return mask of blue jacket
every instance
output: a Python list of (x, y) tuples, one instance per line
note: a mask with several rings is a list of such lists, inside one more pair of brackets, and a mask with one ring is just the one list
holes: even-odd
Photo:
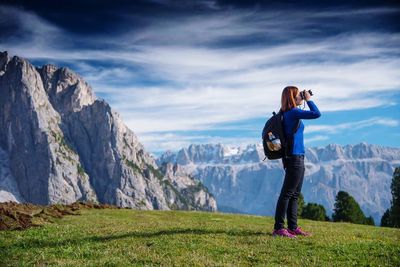
[(294, 155), (304, 155), (305, 153), (303, 135), (304, 129), (304, 125), (300, 119), (315, 119), (321, 116), (321, 114), (317, 107), (312, 100), (308, 100), (307, 104), (310, 110), (303, 110), (296, 107), (283, 113), (283, 118), (284, 122), (283, 123), (286, 139), (289, 140), (288, 138), (292, 138), (293, 131), (299, 120), (300, 120), (300, 125), (297, 131), (294, 136), (293, 148), (292, 153)]

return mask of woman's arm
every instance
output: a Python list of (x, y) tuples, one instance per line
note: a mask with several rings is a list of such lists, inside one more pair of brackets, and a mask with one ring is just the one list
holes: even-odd
[(308, 99), (307, 104), (310, 109), (309, 111), (300, 109), (298, 108), (293, 109), (293, 116), (297, 119), (315, 119), (320, 117), (321, 115), (321, 114), (314, 102)]

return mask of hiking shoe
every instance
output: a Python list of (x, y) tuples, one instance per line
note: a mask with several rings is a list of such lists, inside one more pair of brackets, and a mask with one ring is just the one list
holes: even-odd
[(290, 234), (295, 235), (309, 236), (313, 235), (312, 234), (308, 232), (303, 231), (300, 227), (298, 227), (294, 230), (289, 229), (287, 230)]
[(295, 235), (294, 235), (288, 232), (288, 230), (284, 228), (277, 230), (275, 228), (272, 234), (274, 235), (272, 236), (281, 236), (290, 238), (294, 238), (297, 236)]

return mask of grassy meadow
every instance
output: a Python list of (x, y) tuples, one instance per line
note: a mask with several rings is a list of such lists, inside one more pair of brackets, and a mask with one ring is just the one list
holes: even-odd
[(124, 209), (109, 209), (101, 210), (89, 209), (81, 211), (82, 215), (69, 215), (50, 223), (24, 230), (0, 231), (0, 266), (58, 265), (63, 266), (192, 266), (336, 266), (400, 266), (400, 229), (395, 229), (343, 223), (320, 222), (300, 219), (299, 224), (302, 228), (313, 233), (312, 237), (298, 237), (294, 239), (271, 236), (274, 221), (272, 217), (188, 211), (144, 211)]

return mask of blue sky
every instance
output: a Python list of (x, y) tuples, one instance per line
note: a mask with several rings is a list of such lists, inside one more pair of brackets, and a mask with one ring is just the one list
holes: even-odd
[(92, 87), (97, 97), (105, 99), (136, 134), (148, 150), (156, 154), (166, 150), (175, 150), (193, 143), (220, 143), (238, 146), (260, 142), (260, 133), (267, 117), (279, 107), (282, 89), (288, 85), (295, 85), (303, 89), (313, 89), (314, 100), (323, 115), (317, 120), (305, 121), (305, 146), (322, 146), (332, 143), (345, 145), (363, 142), (400, 148), (400, 33), (400, 25), (395, 21), (400, 14), (400, 6), (394, 1), (356, 1), (338, 1), (333, 4), (308, 1), (280, 1), (279, 5), (266, 1), (114, 1), (112, 6), (109, 1), (71, 1), (3, 1), (0, 5), (0, 50), (24, 57), (39, 66), (49, 63), (70, 68), (81, 75)]

